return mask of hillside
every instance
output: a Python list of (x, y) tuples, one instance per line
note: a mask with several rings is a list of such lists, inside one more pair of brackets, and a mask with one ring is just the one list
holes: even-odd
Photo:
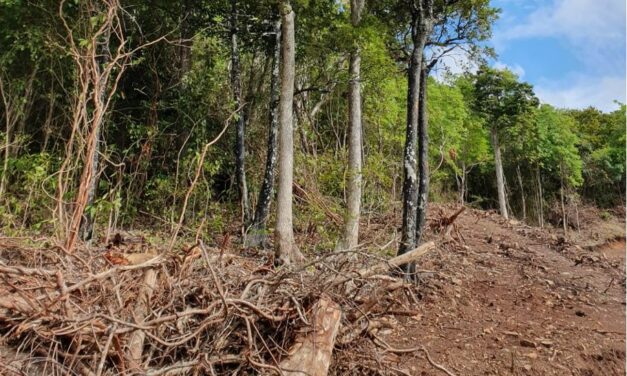
[[(68, 258), (42, 243), (1, 237), (2, 278), (7, 282), (0, 300), (0, 326), (5, 338), (0, 365), (3, 374), (38, 374), (47, 368), (62, 374), (69, 370), (85, 375), (99, 358), (105, 343), (117, 343), (102, 360), (103, 374), (118, 374), (130, 365), (121, 354), (133, 328), (140, 327), (152, 332), (144, 338), (149, 349), (148, 374), (188, 374), (209, 369), (217, 373), (276, 373), (276, 362), (285, 357), (297, 333), (307, 333), (304, 315), (311, 322), (312, 304), (326, 296), (338, 303), (343, 314), (331, 360), (332, 374), (485, 375), (624, 375), (625, 353), (625, 261), (623, 223), (613, 219), (589, 222), (575, 237), (578, 242), (565, 241), (556, 231), (530, 227), (514, 221), (507, 221), (495, 213), (469, 209), (461, 213), (446, 236), (439, 225), (457, 208), (433, 205), (429, 238), (437, 247), (420, 258), (417, 284), (407, 286), (400, 279), (377, 275), (360, 278), (351, 271), (378, 259), (361, 253), (349, 262), (321, 256), (299, 276), (269, 267), (270, 254), (259, 251), (192, 247), (172, 258), (152, 264), (158, 274), (152, 297), (143, 303), (137, 268), (146, 268), (145, 264), (134, 265), (130, 255), (151, 255), (155, 247), (144, 244), (145, 239), (128, 237), (118, 245), (98, 246)], [(35, 315), (32, 300), (45, 301), (46, 297), (33, 298), (32, 291), (46, 291), (52, 298), (65, 282), (57, 276), (65, 276), (71, 309), (55, 300)], [(65, 352), (72, 348), (70, 338), (80, 338), (85, 342), (74, 359)], [(246, 326), (237, 323), (242, 317), (259, 331), (246, 341)], [(108, 273), (117, 267), (117, 285), (96, 276)], [(280, 287), (267, 291), (249, 287), (257, 281)], [(223, 266), (208, 273), (202, 258)], [(168, 315), (168, 312), (195, 310), (191, 319), (180, 320), (188, 314)], [(348, 284), (337, 284), (337, 274), (350, 277)], [(219, 307), (223, 299), (233, 306), (225, 313)], [(129, 318), (129, 311), (146, 315), (143, 325), (140, 317)], [(370, 223), (375, 237), (383, 223)], [(91, 265), (92, 272), (81, 271), (82, 262)], [(184, 367), (175, 359), (193, 359)], [(251, 353), (244, 350), (253, 343), (256, 350)], [(74, 263), (78, 255), (91, 257)], [(115, 341), (106, 341), (113, 329)], [(69, 311), (83, 318), (72, 319)], [(195, 338), (196, 345), (191, 347), (188, 341)], [(79, 330), (91, 326), (91, 333)]]
[[(457, 221), (461, 240), (443, 245), (420, 265), (423, 286), (420, 313), (416, 320), (403, 320), (387, 336), (394, 347), (425, 346), (436, 361), (448, 365), (449, 369), (459, 375), (622, 375), (625, 371), (625, 250), (624, 223), (597, 221), (578, 234), (579, 243), (564, 242), (562, 237), (550, 231), (505, 221), (499, 215), (476, 211), (466, 211)], [(423, 358), (404, 355), (398, 360), (412, 374), (438, 375)], [(591, 234), (599, 232), (610, 238), (593, 240)]]

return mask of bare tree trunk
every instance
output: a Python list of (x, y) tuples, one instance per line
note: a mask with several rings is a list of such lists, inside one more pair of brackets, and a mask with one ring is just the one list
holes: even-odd
[[(421, 81), (423, 66), (423, 54), (427, 38), (432, 31), (434, 19), (433, 12), (433, 0), (419, 0), (412, 9), (412, 24), (411, 28), (413, 47), (409, 65), (408, 74), (407, 113), (406, 138), (403, 161), (403, 172), (404, 176), (403, 187), (403, 210), (401, 239), (398, 254), (401, 255), (410, 251), (416, 247), (417, 224), (418, 214), (417, 206), (418, 202), (417, 172), (416, 153), (417, 135), (419, 123), (419, 108)], [(413, 278), (415, 265), (411, 263), (402, 266), (406, 278)]]
[(4, 158), (3, 160), (2, 175), (0, 178), (0, 200), (3, 199), (4, 194), (5, 190), (8, 173), (8, 168), (10, 156), (11, 142), (13, 123), (12, 119), (11, 114), (12, 109), (10, 107), (9, 102), (7, 97), (8, 95), (4, 86), (2, 77), (0, 77), (0, 95), (2, 96), (4, 107), (5, 129)]
[(275, 234), (275, 247), (276, 259), (285, 264), (300, 263), (305, 259), (295, 244), (293, 232), (292, 194), (293, 178), (293, 100), (294, 94), (295, 58), (294, 13), (288, 1), (286, 0), (280, 3), (280, 9), (282, 26), (281, 43), (281, 87), (279, 107), (279, 159), (278, 164), (279, 170), (277, 200), (277, 220)]
[(560, 200), (562, 216), (562, 225), (565, 238), (567, 235), (567, 226), (568, 228), (567, 220), (567, 216), (565, 208), (564, 186), (563, 175), (563, 171), (562, 164), (560, 164)]
[[(360, 69), (361, 58), (359, 46), (355, 46), (350, 55), (349, 72), (350, 81), (349, 92), (349, 152), (348, 178), (347, 193), (347, 210), (345, 220), (343, 237), (339, 245), (338, 249), (350, 249), (355, 248), (358, 244), (360, 210), (362, 195), (362, 129)], [(357, 27), (361, 19), (361, 14), (364, 4), (364, 0), (351, 0), (351, 17), (353, 27)]]
[(400, 255), (414, 249), (416, 245), (416, 235), (417, 201), (418, 197), (416, 152), (419, 109), (419, 102), (420, 82), (422, 67), (422, 58), (427, 36), (431, 29), (432, 15), (432, 1), (425, 0), (419, 1), (420, 8), (412, 10), (412, 37), (414, 44), (409, 63), (408, 76), (407, 111), (406, 136), (403, 160), (403, 187), (402, 195), (403, 211), (401, 240), (398, 253)]
[(466, 192), (467, 169), (465, 163), (463, 163), (462, 166), (462, 171), (460, 179), (461, 180), (460, 185), (460, 202), (463, 206), (465, 204)]
[(409, 67), (408, 76), (407, 114), (406, 137), (404, 150), (403, 167), (403, 180), (402, 195), (403, 209), (401, 242), (398, 254), (401, 255), (416, 247), (416, 242), (415, 238), (416, 232), (417, 194), (416, 153), (418, 114), (418, 98), (420, 74), (421, 52), (417, 51), (418, 46), (414, 46)]
[(192, 32), (190, 25), (191, 7), (188, 0), (181, 1), (180, 14), (180, 32), (181, 38), (178, 49), (179, 49), (179, 59), (178, 80), (180, 81), (189, 70), (191, 66)]
[(496, 171), (497, 187), (499, 206), (501, 215), (506, 219), (508, 219), (507, 203), (506, 199), (505, 188), (504, 176), (503, 169), (500, 146), (498, 136), (498, 131), (494, 125), (491, 130), (491, 140), (494, 151), (495, 167)]
[(538, 189), (538, 200), (539, 206), (538, 219), (540, 227), (544, 227), (544, 216), (543, 197), (543, 193), (541, 180), (540, 169), (538, 166), (536, 169), (536, 177)]
[(418, 155), (419, 177), (418, 205), (417, 208), (416, 233), (416, 244), (420, 243), (426, 222), (426, 215), (428, 202), (429, 186), (429, 173), (428, 144), (429, 140), (428, 133), (427, 91), (427, 84), (428, 70), (423, 63), (423, 67), (421, 71), (419, 99), (418, 132)]
[(242, 108), (241, 97), (241, 76), (240, 61), (238, 43), (238, 28), (237, 19), (238, 15), (237, 0), (231, 0), (231, 82), (235, 106), (238, 110), (235, 144), (236, 175), (240, 205), (242, 212), (242, 220), (243, 224), (249, 221), (250, 214), (247, 185), (245, 171), (245, 142), (244, 144), (245, 125), (244, 112)]
[(279, 72), (281, 41), (281, 24), (279, 19), (274, 23), (274, 36), (270, 93), (271, 97), (270, 100), (269, 123), (266, 162), (264, 176), (258, 199), (253, 221), (246, 240), (249, 247), (257, 247), (265, 244), (267, 237), (265, 233), (273, 191), (277, 158), (277, 137), (279, 120), (278, 116), (279, 104)]
[(523, 221), (526, 220), (527, 213), (526, 212), (526, 199), (523, 181), (520, 169), (520, 165), (518, 164), (517, 163), (516, 169), (518, 181), (521, 192), (522, 209), (523, 217)]

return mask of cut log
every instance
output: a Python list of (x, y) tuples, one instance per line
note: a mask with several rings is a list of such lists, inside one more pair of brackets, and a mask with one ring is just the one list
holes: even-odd
[(333, 286), (339, 285), (347, 282), (355, 278), (366, 278), (401, 266), (407, 264), (414, 262), (419, 258), (435, 248), (435, 243), (432, 241), (423, 244), (411, 251), (395, 257), (391, 259), (357, 271), (346, 274), (348, 275), (336, 276), (329, 282)]
[[(143, 284), (140, 290), (134, 312), (135, 320), (137, 324), (142, 324), (149, 312), (151, 298), (156, 284), (157, 276), (157, 271), (154, 269), (149, 269), (144, 272), (143, 280)], [(135, 330), (131, 335), (128, 344), (128, 356), (131, 370), (143, 372), (142, 358), (144, 347), (144, 342), (146, 334), (143, 330)]]
[(340, 326), (341, 311), (339, 305), (326, 296), (323, 296), (312, 308), (309, 320), (312, 326), (309, 330), (299, 335), (289, 352), (289, 356), (280, 363), (280, 367), (284, 375), (291, 376), (303, 375), (314, 376), (326, 376), (329, 368), (336, 337), (338, 333)]

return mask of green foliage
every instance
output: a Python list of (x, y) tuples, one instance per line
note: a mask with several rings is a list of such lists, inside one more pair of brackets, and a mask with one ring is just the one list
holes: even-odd
[[(125, 2), (121, 16), (128, 50), (136, 50), (118, 87), (105, 123), (99, 184), (93, 204), (88, 208), (101, 224), (113, 216), (121, 227), (139, 223), (165, 225), (178, 218), (195, 173), (203, 146), (219, 134), (234, 109), (230, 79), (230, 1), (139, 1)], [(330, 212), (341, 213), (346, 181), (346, 145), (348, 118), (348, 53), (360, 49), (363, 114), (363, 211), (369, 216), (397, 210), (402, 180), (401, 160), (405, 134), (407, 101), (407, 53), (412, 46), (408, 36), (411, 15), (406, 3), (393, 0), (367, 1), (360, 26), (351, 25), (347, 1), (321, 0), (295, 0), (297, 62), (295, 122), (296, 181), (322, 197), (324, 206), (308, 206), (296, 199), (297, 229), (316, 233), (318, 248), (333, 247), (338, 229), (328, 225)], [(519, 171), (529, 195), (539, 170), (546, 200), (555, 199), (561, 180), (585, 199), (607, 207), (624, 202), (625, 168), (625, 104), (610, 114), (593, 109), (561, 111), (538, 103), (531, 86), (511, 73), (482, 66), (476, 75), (449, 76), (447, 80), (428, 79), (428, 101), (432, 200), (456, 200), (462, 183), (467, 187), (465, 199), (480, 207), (493, 205), (494, 176), (488, 134), (491, 127), (498, 128), (503, 148), (504, 167), (513, 205), (521, 193), (516, 183)], [(7, 125), (4, 116), (0, 116), (0, 142), (12, 144), (6, 171), (0, 171), (7, 179), (7, 191), (0, 204), (0, 219), (4, 228), (28, 227), (47, 231), (56, 203), (54, 199), (60, 162), (64, 157), (72, 123), (71, 105), (80, 89), (79, 76), (68, 50), (68, 32), (58, 16), (58, 2), (47, 0), (0, 0), (0, 75), (16, 121), (10, 125), (11, 139), (6, 142)], [(238, 19), (247, 152), (246, 161), (251, 197), (259, 190), (265, 159), (269, 109), (272, 25), (278, 15), (276, 0), (241, 0)], [(234, 119), (229, 129), (209, 151), (198, 183), (189, 198), (183, 224), (191, 228), (203, 223), (208, 232), (230, 231), (239, 219), (233, 177)], [(445, 4), (436, 0), (439, 14), (424, 57), (430, 63), (463, 46), (470, 61), (482, 63), (494, 53), (486, 44), (499, 11), (486, 0), (472, 0)], [(104, 14), (95, 8), (86, 16), (86, 1), (66, 1), (62, 11), (77, 45), (91, 48), (93, 30), (103, 24)], [(63, 198), (69, 201), (75, 193), (70, 187)], [(138, 48), (165, 35), (166, 40)], [(32, 77), (32, 95), (25, 93)], [(0, 104), (0, 115), (6, 115), (5, 104)], [(76, 181), (78, 172), (73, 170), (68, 175)]]
[(516, 122), (516, 117), (523, 116), (531, 111), (538, 103), (530, 84), (518, 81), (518, 77), (509, 70), (499, 70), (483, 66), (479, 70), (475, 78), (475, 110), (484, 116), (490, 127), (504, 128), (509, 126)]

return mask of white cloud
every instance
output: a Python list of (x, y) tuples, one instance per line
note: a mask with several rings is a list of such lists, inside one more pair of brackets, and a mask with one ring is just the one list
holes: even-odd
[(518, 39), (541, 37), (551, 37), (566, 41), (570, 44), (578, 57), (583, 63), (591, 67), (601, 66), (600, 70), (608, 69), (624, 72), (624, 60), (625, 30), (625, 0), (555, 0), (542, 2), (536, 10), (532, 12), (523, 20), (511, 18), (504, 19), (504, 23), (495, 34), (493, 41), (498, 51), (507, 48), (508, 42)]
[(609, 112), (617, 109), (617, 105), (612, 101), (617, 100), (625, 104), (626, 81), (624, 76), (608, 76), (597, 78), (580, 76), (569, 82), (569, 86), (565, 87), (549, 83), (540, 84), (535, 86), (535, 91), (537, 95), (543, 103), (548, 103), (557, 107), (564, 108), (584, 108), (593, 106), (605, 112)]
[(500, 70), (507, 69), (516, 74), (519, 78), (523, 78), (525, 74), (525, 71), (523, 67), (518, 64), (509, 65), (498, 61), (494, 63), (493, 67)]
[(510, 39), (518, 38), (556, 36), (579, 40), (579, 39), (610, 40), (622, 39), (624, 35), (625, 17), (625, 0), (556, 0), (552, 3), (540, 7), (529, 15), (523, 23), (513, 26), (503, 34), (503, 37)]

